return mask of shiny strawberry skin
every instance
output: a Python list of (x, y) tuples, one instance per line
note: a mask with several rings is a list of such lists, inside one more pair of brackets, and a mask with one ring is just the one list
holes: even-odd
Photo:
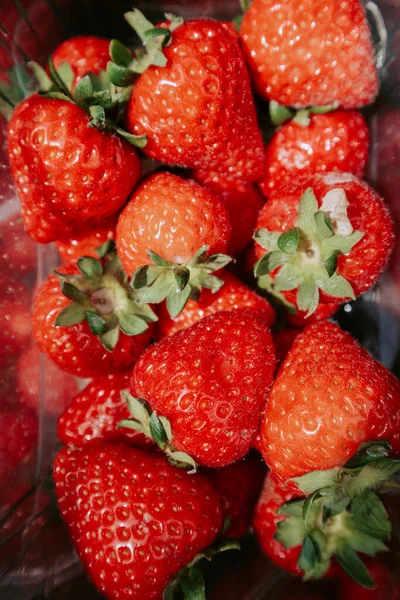
[(277, 523), (284, 518), (276, 512), (282, 504), (302, 495), (300, 492), (296, 493), (279, 480), (277, 476), (271, 471), (267, 476), (264, 482), (263, 488), (254, 512), (253, 523), (253, 527), (254, 533), (264, 553), (269, 557), (272, 562), (286, 570), (298, 575), (300, 574), (300, 570), (297, 564), (301, 548), (300, 546), (288, 549), (285, 549), (281, 542), (274, 538), (277, 528)]
[(37, 258), (37, 247), (24, 230), (23, 220), (20, 213), (15, 213), (0, 223), (0, 260), (3, 268), (15, 273), (16, 274), (23, 274), (35, 271)]
[(127, 441), (135, 445), (143, 445), (148, 439), (129, 428), (118, 429), (117, 425), (120, 421), (130, 416), (124, 399), (121, 398), (121, 391), (128, 390), (131, 376), (130, 371), (116, 374), (94, 378), (86, 387), (75, 396), (69, 406), (58, 419), (57, 428), (58, 436), (65, 445), (81, 446), (96, 439), (107, 441)]
[(189, 454), (202, 466), (223, 467), (244, 456), (250, 448), (258, 428), (268, 389), (272, 382), (275, 365), (275, 353), (269, 328), (256, 317), (249, 313), (232, 312), (216, 313), (186, 329), (164, 338), (144, 352), (134, 368), (132, 386), (138, 397), (147, 401), (153, 410), (169, 419), (172, 429), (172, 443), (175, 448)]
[(37, 242), (45, 243), (56, 240), (95, 226), (118, 210), (124, 203), (140, 175), (141, 167), (137, 152), (127, 142), (112, 134), (105, 133), (88, 126), (89, 118), (83, 110), (73, 103), (54, 99), (47, 99), (35, 94), (19, 104), (10, 119), (8, 138), (8, 154), (13, 176), (21, 202), (22, 212), (26, 232)]
[(213, 542), (223, 523), (219, 498), (209, 482), (200, 473), (192, 476), (170, 465), (164, 457), (117, 444), (97, 444), (89, 447), (63, 449), (56, 458), (54, 465), (54, 477), (58, 502), (61, 514), (67, 525), (78, 554), (94, 584), (110, 600), (158, 600), (173, 577), (203, 549)]
[(265, 298), (260, 296), (235, 276), (228, 271), (222, 271), (217, 276), (225, 282), (218, 292), (214, 293), (208, 290), (203, 290), (199, 302), (189, 300), (183, 311), (176, 318), (171, 318), (164, 303), (158, 309), (157, 338), (161, 338), (175, 333), (180, 330), (190, 326), (204, 318), (219, 311), (250, 311), (258, 316), (269, 327), (273, 324), (275, 317), (275, 311)]
[(272, 190), (300, 175), (334, 171), (351, 173), (360, 178), (363, 177), (368, 156), (369, 146), (369, 134), (367, 125), (363, 116), (355, 111), (348, 111), (338, 110), (331, 113), (310, 115), (310, 124), (306, 127), (292, 121), (280, 127), (266, 147), (266, 157), (264, 177), (259, 184), (264, 195), (268, 197)]
[(261, 425), (261, 446), (264, 458), (269, 466), (284, 480), (316, 470), (324, 470), (343, 465), (358, 449), (361, 443), (369, 440), (385, 438), (392, 444), (394, 454), (400, 454), (400, 382), (381, 364), (375, 360), (350, 336), (333, 323), (324, 322), (312, 325), (304, 330), (297, 338), (282, 365), (269, 394), (267, 407)]
[(57, 69), (62, 63), (68, 63), (74, 72), (75, 77), (73, 83), (73, 87), (83, 77), (90, 72), (97, 75), (102, 71), (106, 70), (107, 64), (110, 59), (109, 50), (110, 41), (108, 40), (93, 36), (79, 36), (66, 40), (59, 45), (53, 53), (52, 57), (54, 65)]
[(258, 128), (255, 109), (246, 66), (238, 41), (221, 23), (207, 19), (188, 21), (173, 32), (171, 44), (162, 49), (168, 62), (165, 67), (150, 66), (139, 78), (134, 87), (127, 113), (127, 128), (134, 134), (148, 134), (148, 142), (144, 150), (146, 154), (164, 163), (175, 164), (194, 169), (205, 169), (225, 174), (231, 181), (256, 181), (262, 174), (264, 157), (261, 136)]
[(167, 261), (179, 263), (187, 263), (204, 244), (208, 246), (208, 255), (225, 252), (231, 235), (231, 227), (227, 210), (220, 199), (196, 183), (166, 172), (160, 172), (149, 177), (136, 191), (120, 215), (117, 226), (116, 242), (118, 254), (125, 271), (131, 275), (140, 267), (151, 262), (147, 254), (148, 249), (154, 251)]
[(293, 314), (287, 313), (286, 317), (289, 323), (294, 327), (303, 328), (316, 322), (322, 321), (328, 319), (334, 315), (338, 310), (341, 304), (337, 303), (324, 303), (320, 302), (315, 311), (312, 315), (308, 316), (306, 311), (302, 311), (297, 308), (297, 313)]
[(76, 263), (81, 256), (91, 256), (97, 259), (96, 249), (109, 240), (115, 239), (116, 233), (116, 218), (114, 215), (105, 223), (95, 228), (84, 231), (79, 235), (74, 236), (69, 239), (61, 239), (56, 242), (56, 246), (64, 265)]
[(14, 361), (16, 357), (20, 355), (30, 338), (31, 332), (30, 301), (30, 292), (26, 285), (21, 280), (10, 274), (4, 273), (0, 276), (0, 287), (1, 291), (0, 304), (0, 364), (2, 367)]
[[(39, 349), (63, 370), (81, 377), (91, 377), (123, 371), (134, 363), (150, 341), (151, 333), (151, 323), (148, 330), (142, 334), (135, 336), (127, 336), (121, 332), (119, 340), (114, 350), (110, 352), (103, 347), (96, 336), (92, 334), (86, 321), (69, 327), (55, 327), (54, 322), (60, 311), (70, 302), (61, 292), (59, 279), (56, 275), (52, 275), (46, 280), (38, 291), (35, 297), (32, 318), (32, 330)], [(71, 266), (58, 271), (73, 273), (77, 272), (75, 268)]]
[(263, 98), (275, 100), (281, 104), (301, 107), (325, 105), (337, 102), (346, 109), (357, 108), (373, 101), (378, 93), (378, 81), (371, 38), (363, 7), (359, 0), (349, 0), (343, 3), (336, 0), (305, 0), (300, 3), (296, 0), (290, 0), (277, 6), (274, 0), (254, 0), (244, 17), (240, 31), (242, 45), (256, 90)]
[(297, 329), (291, 328), (287, 328), (273, 333), (273, 339), (275, 346), (276, 354), (277, 368), (283, 362), (292, 346), (295, 340), (301, 332)]
[[(299, 201), (307, 188), (312, 187), (319, 205), (328, 191), (337, 188), (342, 188), (345, 192), (349, 205), (347, 209), (347, 215), (354, 229), (364, 232), (364, 236), (348, 254), (339, 256), (338, 260), (337, 273), (349, 281), (356, 295), (363, 293), (373, 285), (387, 265), (394, 243), (394, 233), (392, 220), (388, 210), (380, 196), (365, 183), (350, 174), (334, 173), (324, 174), (320, 173), (313, 176), (304, 176), (291, 183), (287, 183), (275, 190), (261, 212), (257, 224), (257, 228), (265, 228), (271, 231), (284, 231), (294, 226), (298, 211)], [(256, 243), (256, 254), (258, 259), (265, 255), (265, 250)], [(295, 292), (283, 292), (289, 302), (295, 303)], [(332, 303), (331, 297), (321, 292), (320, 298), (322, 302)]]
[(6, 480), (22, 463), (26, 463), (30, 458), (37, 444), (38, 428), (37, 420), (32, 411), (20, 408), (13, 408), (0, 412), (0, 481), (3, 486)]
[(194, 179), (219, 196), (225, 205), (228, 211), (232, 228), (232, 233), (227, 252), (231, 255), (235, 255), (242, 251), (251, 241), (255, 226), (260, 212), (264, 204), (264, 200), (262, 196), (255, 185), (243, 183), (231, 184), (216, 174), (200, 171), (196, 171), (193, 175)]

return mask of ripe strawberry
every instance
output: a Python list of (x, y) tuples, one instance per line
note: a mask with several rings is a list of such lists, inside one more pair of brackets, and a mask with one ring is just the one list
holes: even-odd
[(272, 335), (276, 352), (276, 363), (277, 369), (286, 357), (294, 342), (300, 333), (298, 329), (291, 328), (288, 328), (275, 332)]
[(139, 304), (115, 253), (103, 254), (107, 250), (103, 248), (102, 259), (98, 261), (90, 257), (82, 257), (75, 266), (64, 267), (47, 279), (35, 296), (32, 320), (33, 333), (40, 350), (63, 370), (82, 377), (90, 377), (122, 371), (132, 365), (150, 341), (151, 329), (149, 325), (156, 317), (148, 305)]
[(81, 446), (95, 439), (101, 439), (107, 441), (130, 441), (134, 445), (142, 445), (147, 441), (145, 437), (128, 428), (120, 429), (116, 426), (123, 419), (129, 417), (129, 412), (121, 392), (129, 389), (129, 381), (132, 373), (125, 372), (112, 375), (97, 377), (90, 382), (86, 387), (75, 396), (71, 404), (59, 418), (57, 426), (58, 436), (65, 445)]
[(338, 110), (328, 114), (315, 114), (310, 116), (309, 122), (306, 126), (294, 120), (280, 127), (266, 147), (266, 159), (264, 176), (259, 184), (264, 195), (268, 197), (272, 191), (284, 183), (289, 182), (300, 175), (335, 171), (352, 173), (359, 178), (363, 177), (368, 156), (369, 146), (369, 134), (367, 125), (362, 115), (355, 111), (348, 111)]
[(192, 181), (188, 181), (167, 172), (159, 172), (149, 177), (134, 194), (118, 219), (116, 239), (118, 253), (125, 271), (130, 275), (134, 273), (132, 283), (143, 302), (157, 303), (167, 298), (167, 307), (172, 317), (176, 316), (184, 307), (189, 298), (198, 300), (202, 286), (216, 293), (222, 284), (221, 280), (212, 275), (212, 272), (223, 268), (231, 259), (225, 255), (213, 254), (225, 251), (230, 237), (231, 229), (228, 213), (222, 202), (213, 194)]
[(221, 502), (223, 514), (226, 523), (226, 527), (223, 533), (224, 537), (237, 539), (249, 532), (253, 509), (260, 492), (265, 474), (265, 466), (260, 460), (259, 455), (248, 455), (247, 457), (228, 466), (222, 469), (211, 469), (207, 471), (206, 475), (219, 495)]
[(45, 356), (41, 356), (37, 346), (33, 345), (25, 351), (18, 360), (17, 369), (17, 390), (20, 402), (25, 406), (33, 410), (38, 413), (43, 410), (49, 415), (58, 416), (69, 406), (74, 395), (77, 391), (76, 383), (73, 377), (60, 370), (49, 360)]
[(374, 101), (378, 91), (378, 81), (371, 38), (363, 7), (359, 0), (350, 0), (341, 3), (336, 0), (306, 0), (300, 3), (295, 0), (289, 0), (277, 7), (272, 0), (254, 0), (243, 19), (240, 31), (242, 45), (256, 90), (262, 97), (299, 108), (311, 106), (322, 106), (334, 103), (350, 109), (359, 107)]
[(23, 464), (29, 461), (37, 444), (38, 426), (36, 418), (33, 413), (29, 410), (18, 408), (16, 409), (10, 409), (0, 412), (0, 478), (1, 486), (4, 485), (8, 477), (14, 473)]
[(315, 311), (312, 315), (308, 316), (306, 311), (301, 311), (297, 310), (293, 315), (289, 311), (286, 316), (289, 323), (294, 327), (303, 328), (313, 323), (326, 320), (333, 316), (338, 310), (340, 306), (340, 303), (319, 303)]
[(14, 359), (10, 364), (1, 365), (0, 374), (0, 411), (19, 404), (19, 398), (16, 391), (16, 363)]
[(261, 444), (264, 457), (268, 465), (283, 479), (301, 475), (311, 470), (324, 470), (343, 465), (356, 451), (360, 444), (369, 440), (385, 438), (392, 444), (395, 453), (400, 453), (400, 383), (386, 368), (375, 360), (348, 334), (332, 323), (324, 322), (312, 325), (304, 330), (296, 339), (283, 364), (269, 394), (268, 402), (261, 426)]
[(231, 255), (235, 255), (242, 251), (251, 241), (255, 226), (260, 212), (264, 204), (264, 199), (254, 184), (238, 183), (235, 185), (229, 184), (217, 175), (198, 171), (193, 174), (194, 179), (219, 196), (225, 205), (229, 215), (232, 228), (232, 232), (227, 252)]
[(258, 243), (256, 249), (258, 258), (264, 257), (264, 249), (271, 251), (255, 266), (255, 273), (259, 275), (272, 274), (274, 291), (282, 293), (286, 300), (309, 315), (313, 313), (319, 301), (328, 303), (354, 297), (364, 292), (375, 283), (388, 261), (394, 242), (393, 224), (388, 211), (381, 198), (365, 183), (348, 174), (330, 173), (301, 178), (276, 190), (260, 214), (255, 238)]
[(176, 318), (171, 318), (164, 303), (160, 305), (158, 311), (157, 337), (160, 338), (174, 333), (189, 326), (210, 315), (222, 311), (250, 311), (255, 314), (270, 328), (275, 319), (275, 312), (271, 305), (262, 297), (257, 294), (239, 279), (228, 271), (223, 271), (219, 274), (219, 278), (223, 280), (224, 284), (219, 291), (214, 294), (209, 290), (204, 290), (201, 295), (198, 302), (189, 300), (183, 311)]
[[(111, 46), (111, 55), (120, 65), (109, 71), (112, 80), (117, 86), (129, 84), (136, 79), (127, 110), (127, 129), (137, 135), (146, 135), (148, 139), (144, 152), (151, 157), (165, 163), (174, 164), (193, 169), (202, 169), (222, 174), (231, 181), (256, 181), (263, 173), (263, 150), (248, 73), (238, 40), (222, 23), (208, 19), (198, 19), (185, 23), (180, 19), (175, 19), (166, 24), (161, 24), (166, 34), (151, 38), (153, 46), (149, 47), (149, 37), (147, 31), (154, 27), (138, 10), (124, 15), (146, 45), (141, 50), (143, 56), (135, 61), (131, 78), (127, 76), (132, 58), (126, 48), (126, 60), (120, 61), (121, 52), (115, 55)], [(170, 37), (170, 43), (163, 45)]]
[(0, 222), (0, 258), (2, 266), (11, 272), (24, 274), (35, 270), (37, 257), (37, 248), (33, 242), (24, 231), (23, 221), (20, 213), (16, 213)]
[(400, 596), (400, 590), (398, 576), (387, 567), (384, 562), (378, 559), (368, 559), (367, 563), (368, 569), (376, 585), (376, 589), (363, 589), (353, 580), (343, 573), (340, 579), (339, 594), (340, 600), (398, 600)]
[(72, 69), (74, 74), (73, 87), (75, 87), (76, 83), (83, 77), (89, 73), (97, 75), (102, 71), (105, 71), (109, 60), (109, 49), (110, 41), (108, 40), (93, 36), (79, 36), (66, 40), (60, 44), (52, 54), (53, 64), (57, 70), (63, 63), (67, 63)]
[(94, 584), (108, 598), (123, 600), (148, 600), (161, 598), (164, 590), (180, 570), (193, 560), (198, 553), (213, 542), (221, 527), (222, 519), (219, 498), (209, 482), (201, 475), (191, 476), (169, 465), (164, 457), (116, 444), (98, 444), (79, 448), (65, 448), (57, 456), (54, 465), (54, 478), (60, 512), (67, 525), (79, 556)]
[(232, 311), (216, 313), (187, 328), (163, 339), (145, 351), (135, 366), (133, 373), (132, 386), (138, 397), (149, 403), (153, 411), (152, 420), (159, 424), (149, 432), (149, 409), (136, 401), (136, 408), (133, 398), (130, 407), (134, 419), (123, 424), (153, 437), (161, 448), (166, 451), (174, 462), (187, 463), (195, 467), (195, 461), (204, 466), (223, 467), (244, 456), (250, 448), (258, 428), (268, 389), (272, 381), (275, 364), (275, 354), (271, 336), (266, 325), (252, 314)]
[(88, 256), (97, 257), (96, 249), (107, 242), (115, 239), (116, 219), (114, 215), (105, 223), (94, 229), (90, 229), (69, 239), (61, 239), (56, 242), (57, 249), (61, 257), (62, 261), (65, 265), (76, 263), (81, 256)]
[(30, 303), (30, 293), (26, 285), (11, 274), (3, 273), (0, 277), (0, 287), (1, 291), (0, 304), (0, 365), (3, 367), (11, 362), (22, 352), (30, 337), (31, 332)]

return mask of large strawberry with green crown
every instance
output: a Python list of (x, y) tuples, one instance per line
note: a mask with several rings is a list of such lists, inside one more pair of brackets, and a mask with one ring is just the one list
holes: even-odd
[(197, 300), (203, 288), (217, 292), (223, 283), (214, 273), (230, 262), (231, 258), (221, 253), (225, 252), (231, 235), (231, 227), (227, 210), (219, 198), (193, 181), (165, 172), (159, 172), (150, 176), (135, 192), (120, 215), (117, 226), (116, 241), (118, 253), (123, 266), (128, 275), (133, 275), (132, 284), (141, 299), (145, 302), (158, 303), (165, 299), (169, 313), (174, 317), (180, 313), (189, 299)]
[(71, 67), (74, 77), (72, 81), (72, 88), (85, 76), (90, 73), (97, 75), (106, 70), (109, 59), (109, 49), (110, 41), (105, 39), (94, 36), (77, 36), (63, 41), (53, 52), (52, 57), (53, 63), (56, 69), (66, 63)]
[(344, 2), (337, 0), (289, 0), (277, 5), (274, 0), (254, 0), (244, 16), (240, 30), (241, 43), (250, 69), (252, 81), (258, 93), (264, 98), (297, 108), (335, 104), (348, 109), (357, 108), (370, 103), (376, 98), (379, 86), (371, 37), (363, 6), (360, 0), (348, 0)]
[(272, 292), (282, 294), (285, 300), (310, 315), (315, 311), (320, 301), (330, 303), (356, 297), (371, 287), (387, 265), (394, 242), (393, 224), (388, 210), (381, 197), (366, 184), (350, 174), (337, 173), (319, 174), (299, 178), (275, 190), (260, 214), (255, 235), (257, 256), (260, 260), (255, 267), (256, 276), (272, 275)]
[[(81, 448), (65, 448), (56, 457), (54, 465), (54, 478), (59, 508), (81, 560), (94, 584), (107, 598), (122, 600), (159, 600), (163, 597), (172, 599), (180, 586), (187, 594), (190, 589), (196, 598), (204, 599), (204, 582), (196, 562), (203, 556), (210, 558), (215, 551), (211, 547), (222, 526), (222, 514), (219, 498), (206, 478), (200, 474), (192, 476), (169, 465), (165, 457), (119, 444), (97, 444)], [(177, 582), (166, 592), (167, 586), (178, 576)]]
[(224, 24), (208, 19), (198, 19), (186, 22), (167, 14), (168, 21), (155, 28), (137, 9), (125, 15), (126, 20), (133, 26), (144, 45), (138, 49), (133, 59), (130, 50), (113, 41), (110, 48), (114, 64), (110, 64), (108, 71), (113, 82), (117, 85), (133, 84), (132, 94), (127, 109), (126, 121), (128, 130), (136, 135), (146, 135), (148, 140), (143, 152), (164, 163), (174, 164), (194, 169), (210, 170), (223, 174), (232, 181), (256, 181), (262, 174), (264, 157), (261, 136), (257, 123), (255, 108), (245, 62), (237, 39)]
[(75, 265), (63, 267), (45, 281), (36, 294), (32, 318), (32, 331), (40, 350), (58, 365), (63, 370), (82, 377), (90, 377), (123, 371), (134, 363), (150, 342), (151, 332), (151, 323), (158, 318), (147, 304), (140, 303), (123, 270), (111, 243), (107, 243), (98, 250), (99, 261), (92, 257), (81, 257)]
[(258, 430), (268, 391), (273, 379), (275, 364), (275, 352), (269, 328), (253, 314), (233, 311), (214, 314), (189, 327), (159, 341), (144, 352), (133, 370), (132, 391), (138, 397), (127, 399), (132, 418), (121, 422), (119, 426), (130, 427), (154, 439), (175, 465), (196, 467), (196, 462), (203, 466), (216, 467), (226, 466), (245, 455), (249, 450)]
[(140, 160), (132, 144), (143, 145), (146, 140), (125, 133), (111, 120), (121, 104), (124, 95), (118, 95), (113, 88), (105, 89), (88, 75), (82, 78), (71, 95), (69, 87), (73, 78), (73, 71), (65, 64), (59, 74), (51, 63), (52, 80), (36, 65), (34, 69), (42, 83), (42, 94), (34, 94), (21, 102), (11, 116), (8, 133), (8, 154), (12, 172), (21, 203), (23, 218), (26, 232), (37, 242), (47, 243), (97, 225), (120, 209), (138, 180), (141, 172)]

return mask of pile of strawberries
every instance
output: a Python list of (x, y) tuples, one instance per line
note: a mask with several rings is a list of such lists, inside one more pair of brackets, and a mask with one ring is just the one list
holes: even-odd
[[(377, 586), (388, 600), (398, 598), (393, 581), (387, 593), (381, 591), (390, 579), (383, 561), (370, 558), (389, 549), (392, 525), (382, 495), (397, 487), (393, 479), (400, 465), (400, 382), (330, 319), (342, 304), (372, 288), (387, 265), (395, 240), (393, 221), (383, 199), (363, 181), (369, 145), (368, 125), (358, 109), (376, 100), (379, 80), (366, 16), (360, 0), (252, 1), (234, 24), (204, 19), (186, 21), (169, 13), (155, 26), (137, 9), (124, 15), (139, 39), (135, 50), (117, 41), (85, 36), (67, 40), (53, 52), (47, 67), (29, 65), (41, 87), (17, 105), (8, 122), (8, 155), (26, 233), (40, 245), (55, 241), (62, 263), (36, 292), (30, 321), (22, 283), (15, 280), (3, 310), (4, 364), (29, 338), (31, 332), (42, 354), (65, 373), (92, 380), (71, 399), (65, 398), (66, 380), (48, 378), (54, 395), (45, 408), (51, 412), (59, 395), (68, 406), (58, 419), (57, 434), (65, 446), (54, 460), (54, 480), (59, 509), (79, 556), (95, 586), (109, 599), (161, 600), (205, 598), (205, 586), (199, 563), (219, 551), (237, 548), (237, 540), (252, 528), (263, 551), (279, 566), (308, 580), (340, 576), (343, 597)], [(37, 432), (24, 419), (24, 445), (0, 451), (15, 469), (32, 450)], [(25, 376), (17, 389), (28, 399), (25, 410), (34, 410), (31, 387)], [(13, 428), (13, 415), (0, 419), (3, 431)], [(24, 354), (25, 364), (33, 364), (37, 347)], [(272, 135), (258, 124), (272, 122), (277, 128)], [(24, 267), (30, 251), (23, 247), (19, 264)]]

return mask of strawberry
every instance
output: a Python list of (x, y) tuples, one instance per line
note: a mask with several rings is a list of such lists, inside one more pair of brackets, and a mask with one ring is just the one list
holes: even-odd
[(288, 328), (275, 332), (272, 335), (276, 352), (276, 363), (277, 369), (286, 357), (294, 342), (300, 333), (298, 329), (291, 328)]
[[(261, 178), (263, 167), (263, 152), (261, 135), (258, 128), (254, 103), (245, 62), (237, 38), (221, 23), (208, 19), (197, 19), (183, 23), (182, 19), (173, 19), (156, 29), (137, 9), (124, 16), (145, 44), (133, 62), (129, 49), (111, 43), (110, 52), (115, 64), (108, 69), (112, 81), (117, 86), (135, 83), (127, 110), (127, 129), (135, 135), (147, 135), (148, 141), (144, 151), (147, 155), (164, 163), (174, 164), (193, 169), (202, 169), (222, 174), (232, 182), (239, 181), (251, 182)], [(151, 30), (158, 36), (150, 38)]]
[(355, 111), (348, 111), (338, 110), (328, 114), (315, 114), (305, 118), (305, 123), (299, 122), (295, 119), (281, 126), (266, 147), (266, 157), (264, 177), (259, 184), (264, 195), (268, 197), (274, 189), (300, 175), (335, 171), (352, 173), (359, 178), (363, 177), (368, 156), (369, 146), (369, 134), (367, 125), (362, 115)]
[(187, 327), (208, 316), (217, 312), (234, 310), (241, 311), (250, 311), (256, 314), (269, 328), (275, 320), (275, 312), (271, 305), (263, 298), (257, 294), (235, 276), (228, 271), (222, 271), (219, 275), (224, 284), (219, 291), (214, 294), (209, 290), (204, 290), (201, 295), (198, 302), (189, 300), (183, 311), (176, 318), (171, 318), (164, 303), (160, 305), (158, 312), (157, 337), (160, 338), (174, 333), (179, 330)]
[(400, 596), (400, 590), (398, 576), (387, 567), (384, 562), (378, 559), (370, 559), (367, 561), (368, 569), (376, 585), (376, 589), (363, 589), (351, 578), (344, 574), (340, 578), (339, 594), (340, 600), (371, 600), (398, 600)]
[[(139, 178), (141, 167), (136, 150), (126, 141), (115, 135), (115, 129), (122, 134), (122, 130), (114, 126), (108, 118), (105, 106), (110, 107), (113, 102), (109, 91), (95, 92), (89, 76), (83, 78), (76, 87), (73, 98), (57, 72), (53, 70), (53, 77), (59, 84), (58, 89), (37, 66), (38, 77), (43, 79), (42, 89), (46, 91), (46, 96), (35, 94), (20, 103), (11, 116), (8, 135), (8, 152), (12, 173), (21, 202), (23, 219), (27, 233), (36, 241), (45, 243), (69, 236), (95, 226), (114, 213), (123, 205)], [(131, 142), (136, 143), (133, 137), (129, 136)], [(79, 104), (73, 103), (74, 98)]]
[(97, 251), (102, 258), (98, 260), (91, 257), (82, 257), (75, 266), (64, 267), (46, 280), (38, 291), (35, 298), (32, 319), (33, 334), (40, 350), (63, 370), (82, 377), (90, 377), (122, 371), (132, 365), (150, 341), (151, 331), (151, 322), (157, 319), (148, 305), (138, 303), (135, 293), (132, 289), (115, 253), (109, 251), (110, 242)]
[(25, 351), (18, 360), (17, 369), (17, 390), (20, 401), (23, 405), (39, 413), (44, 410), (47, 415), (58, 416), (67, 408), (77, 390), (76, 383), (72, 377), (59, 369), (49, 360), (44, 356), (42, 356), (36, 346), (33, 345)]
[(20, 213), (15, 213), (0, 223), (0, 259), (3, 266), (14, 273), (26, 273), (35, 271), (36, 267), (37, 253), (37, 248), (32, 240), (26, 234), (24, 230), (23, 220)]
[(297, 305), (298, 310), (313, 314), (319, 301), (330, 303), (347, 298), (352, 298), (364, 292), (375, 283), (387, 264), (394, 242), (393, 224), (388, 211), (381, 198), (365, 183), (348, 174), (330, 173), (301, 178), (276, 190), (262, 210), (257, 225), (259, 229), (255, 235), (257, 256), (261, 259), (254, 269), (257, 275), (272, 273), (274, 292), (281, 292), (287, 301)]
[(338, 310), (340, 306), (340, 303), (319, 303), (315, 311), (312, 315), (308, 316), (306, 311), (295, 310), (292, 314), (289, 310), (286, 316), (289, 323), (291, 325), (298, 328), (303, 328), (313, 323), (326, 320), (333, 316)]
[(161, 340), (146, 350), (136, 364), (133, 372), (132, 387), (141, 400), (132, 398), (128, 404), (133, 418), (120, 423), (154, 438), (157, 443), (167, 454), (172, 462), (196, 467), (196, 461), (203, 466), (216, 467), (226, 466), (245, 455), (250, 448), (258, 428), (268, 389), (272, 382), (275, 364), (275, 353), (269, 329), (255, 315), (234, 311), (216, 313), (187, 328)]
[(343, 3), (336, 0), (306, 0), (300, 3), (295, 0), (289, 0), (277, 7), (272, 0), (254, 0), (243, 19), (240, 31), (242, 45), (256, 90), (264, 98), (274, 100), (284, 105), (290, 105), (297, 108), (335, 104), (350, 109), (372, 103), (378, 92), (378, 80), (370, 33), (362, 4), (359, 0), (349, 0)]
[(36, 418), (30, 410), (18, 408), (16, 409), (10, 409), (0, 412), (0, 477), (1, 487), (5, 484), (7, 478), (14, 474), (16, 470), (29, 461), (36, 446), (38, 433), (38, 426)]
[(223, 282), (212, 274), (226, 265), (232, 259), (220, 253), (226, 250), (231, 232), (231, 228), (227, 211), (222, 202), (210, 192), (195, 183), (166, 172), (159, 172), (149, 177), (134, 194), (120, 215), (117, 226), (116, 243), (119, 256), (126, 272), (133, 275), (132, 284), (143, 302), (157, 303), (167, 298), (167, 308), (172, 317), (177, 316), (184, 307), (189, 299), (198, 300), (202, 286), (217, 293)]
[(97, 75), (102, 71), (105, 71), (109, 60), (109, 49), (110, 41), (108, 40), (93, 36), (77, 36), (61, 43), (52, 54), (53, 64), (57, 70), (63, 63), (68, 63), (75, 75), (72, 84), (73, 88), (80, 79), (89, 73)]
[(264, 457), (268, 465), (283, 479), (302, 475), (311, 470), (323, 470), (341, 466), (355, 453), (361, 443), (374, 439), (386, 438), (392, 445), (395, 453), (400, 453), (399, 421), (400, 417), (400, 383), (386, 368), (375, 360), (350, 336), (333, 323), (323, 322), (309, 326), (297, 338), (287, 356), (271, 389), (261, 428), (261, 444)]
[(159, 456), (118, 444), (98, 444), (79, 448), (65, 448), (56, 457), (54, 465), (54, 479), (60, 512), (67, 525), (78, 554), (95, 586), (108, 598), (123, 600), (155, 600), (161, 598), (164, 590), (182, 568), (195, 559), (196, 555), (213, 542), (221, 527), (222, 519), (219, 498), (206, 478), (199, 474), (191, 476), (169, 465), (163, 456)]
[(124, 390), (128, 390), (131, 373), (123, 372), (111, 375), (96, 377), (81, 391), (74, 397), (71, 404), (63, 413), (58, 420), (57, 429), (58, 436), (65, 445), (81, 446), (95, 439), (101, 439), (107, 441), (128, 441), (135, 445), (142, 444), (147, 441), (143, 436), (130, 429), (118, 429), (117, 425), (123, 419), (130, 416), (124, 398), (121, 394)]
[(198, 171), (193, 174), (195, 180), (203, 185), (212, 192), (218, 194), (228, 211), (232, 228), (231, 238), (228, 247), (228, 254), (235, 255), (242, 251), (251, 241), (253, 232), (260, 212), (264, 204), (264, 200), (254, 184), (238, 183), (236, 185), (228, 184), (221, 178), (214, 174)]
[(237, 539), (243, 536), (249, 532), (253, 509), (260, 492), (265, 473), (265, 466), (260, 460), (260, 456), (248, 455), (247, 457), (228, 466), (222, 469), (210, 469), (206, 474), (208, 478), (219, 495), (226, 525), (223, 533), (224, 537)]
[(94, 229), (90, 229), (69, 239), (61, 239), (56, 242), (56, 246), (63, 263), (67, 265), (75, 263), (82, 256), (86, 256), (97, 257), (96, 249), (108, 241), (115, 239), (116, 219), (113, 215), (108, 221)]
[(23, 350), (24, 345), (28, 342), (31, 332), (31, 324), (29, 304), (30, 304), (30, 293), (26, 285), (11, 274), (3, 273), (0, 277), (0, 287), (1, 291), (0, 304), (0, 364), (2, 367), (13, 361)]

